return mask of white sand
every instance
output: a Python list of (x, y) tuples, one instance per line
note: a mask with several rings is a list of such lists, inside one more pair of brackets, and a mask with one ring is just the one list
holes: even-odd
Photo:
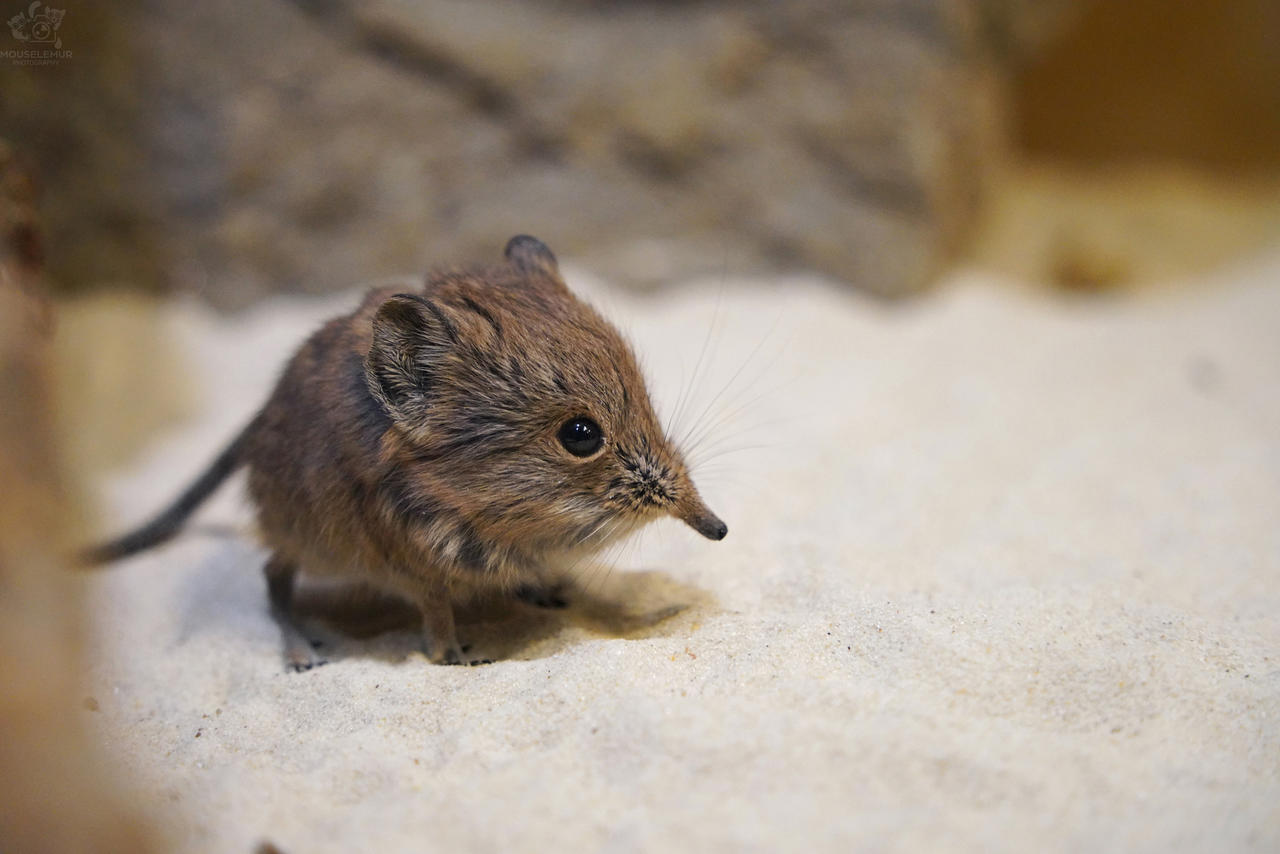
[[(429, 666), (406, 633), (328, 642), (329, 665), (301, 675), (284, 673), (259, 571), (262, 555), (245, 539), (194, 535), (94, 580), (102, 660), (92, 675), (97, 727), (186, 852), (244, 852), (266, 837), (287, 851), (756, 850), (1280, 851), (1280, 257), (1270, 256), (1208, 288), (1161, 298), (1053, 302), (964, 275), (914, 306), (881, 306), (811, 280), (693, 285), (661, 302), (607, 291), (572, 277), (630, 331), (655, 380), (655, 397), (672, 404), (714, 318), (709, 377), (693, 395), (705, 407), (764, 337), (764, 344), (713, 409), (748, 404), (717, 431), (724, 446), (766, 444), (718, 459), (702, 490), (731, 528), (724, 543), (708, 543), (675, 522), (655, 526), (615, 573), (590, 575), (586, 604), (560, 617), (521, 607), (461, 627), (479, 654), (506, 658), (474, 669)], [(207, 395), (207, 418), (163, 442), (134, 470), (105, 485), (118, 525), (139, 520), (170, 499), (257, 407), (287, 354), (314, 324), (350, 300), (274, 301), (247, 317), (218, 319), (187, 305), (172, 311)], [(239, 483), (213, 502), (199, 522), (246, 522)]]

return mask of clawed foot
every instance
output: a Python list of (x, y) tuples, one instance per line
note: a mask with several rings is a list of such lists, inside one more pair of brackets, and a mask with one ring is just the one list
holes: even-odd
[(470, 644), (457, 647), (452, 647), (448, 649), (442, 659), (436, 663), (445, 665), (462, 666), (476, 666), (492, 664), (494, 660), (488, 659), (468, 659), (464, 658), (465, 654), (469, 652), (471, 648)]
[(296, 673), (305, 672), (327, 664), (327, 660), (319, 657), (313, 652), (313, 648), (318, 648), (320, 644), (314, 641), (307, 641), (300, 637), (287, 640), (285, 652), (286, 671)]
[[(315, 655), (312, 650), (320, 648), (323, 644), (318, 641), (309, 641), (304, 644), (292, 645), (286, 650), (285, 661), (287, 672), (302, 673), (329, 664), (328, 660)], [(470, 645), (450, 647), (439, 660), (432, 658), (433, 663), (452, 666), (480, 666), (494, 663), (493, 659), (472, 659), (465, 656), (471, 649)]]
[(308, 671), (328, 664), (328, 661), (324, 659), (314, 659), (307, 661), (292, 661), (286, 662), (286, 668), (287, 672), (300, 673)]

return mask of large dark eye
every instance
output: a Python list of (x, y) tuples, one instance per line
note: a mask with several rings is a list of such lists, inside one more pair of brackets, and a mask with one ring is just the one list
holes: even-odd
[(582, 416), (571, 419), (563, 424), (558, 433), (558, 439), (567, 451), (575, 456), (582, 457), (590, 456), (600, 449), (604, 441), (603, 433), (599, 425), (589, 418)]

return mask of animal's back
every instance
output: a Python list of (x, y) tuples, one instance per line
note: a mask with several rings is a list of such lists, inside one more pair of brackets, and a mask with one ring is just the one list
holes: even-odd
[(323, 572), (327, 564), (346, 564), (363, 558), (360, 550), (378, 547), (374, 540), (375, 502), (372, 494), (382, 477), (379, 443), (392, 422), (367, 389), (364, 361), (371, 337), (371, 319), (378, 306), (397, 289), (372, 289), (354, 312), (331, 320), (304, 343), (289, 362), (259, 418), (244, 455), (249, 471), (249, 491), (258, 509), (261, 530), (269, 545), (305, 562), (311, 571)]

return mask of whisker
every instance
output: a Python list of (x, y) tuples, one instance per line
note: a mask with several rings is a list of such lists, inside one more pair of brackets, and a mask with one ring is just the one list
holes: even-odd
[(711, 322), (708, 328), (687, 387), (683, 388), (671, 417), (668, 420), (668, 435), (672, 425), (677, 425), (684, 414), (684, 407), (691, 401), (699, 380), (701, 370), (714, 334), (720, 319), (724, 293), (724, 285), (722, 280), (720, 289), (717, 294)]
[(664, 435), (669, 435), (671, 431), (671, 426), (675, 419), (676, 414), (686, 393), (686, 388), (685, 383), (686, 377), (683, 363), (681, 363), (680, 370), (680, 380), (676, 406), (668, 413), (666, 420), (663, 426)]
[[(726, 441), (735, 441), (742, 438), (750, 438), (754, 441), (764, 441), (764, 437), (768, 437), (770, 442), (776, 442), (777, 432), (775, 428), (793, 425), (800, 420), (800, 416), (792, 415), (763, 419), (746, 423), (742, 423), (736, 419), (722, 419), (723, 423), (717, 423), (714, 428), (691, 445), (681, 449), (691, 464), (705, 451), (714, 450)], [(732, 424), (732, 432), (722, 433), (721, 429)]]
[(752, 444), (735, 446), (719, 450), (715, 453), (701, 458), (696, 465), (700, 468), (704, 464), (735, 453), (740, 453), (744, 451), (766, 449), (774, 446), (766, 443), (764, 444)]
[(721, 465), (721, 466), (705, 469), (699, 473), (700, 484), (707, 486), (729, 484), (735, 486), (749, 486), (751, 482), (747, 479), (739, 469)]
[[(716, 404), (734, 385), (747, 367), (751, 365), (766, 343), (770, 340), (777, 328), (778, 321), (776, 318), (768, 331), (759, 340), (751, 352), (730, 378), (712, 398), (702, 410), (689, 429), (678, 439), (677, 444), (684, 444), (700, 426)], [(781, 357), (783, 350), (780, 349), (766, 369), (772, 366)]]
[(581, 546), (590, 542), (592, 538), (596, 536), (599, 531), (611, 522), (616, 521), (616, 517), (606, 514), (599, 524), (588, 534), (578, 539), (577, 545)]
[[(700, 429), (696, 436), (692, 437), (681, 447), (687, 455), (692, 455), (717, 431), (726, 424), (736, 420), (739, 416), (755, 407), (760, 401), (774, 397), (786, 384), (780, 385), (763, 391), (752, 398), (723, 411), (710, 421), (705, 429)], [(753, 424), (743, 429), (745, 433), (773, 426), (794, 423), (799, 416), (780, 416)]]

